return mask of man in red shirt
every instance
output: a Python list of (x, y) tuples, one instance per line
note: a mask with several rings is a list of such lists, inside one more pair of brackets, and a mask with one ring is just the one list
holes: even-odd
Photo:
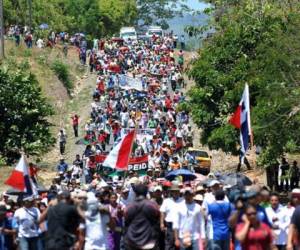
[(71, 117), (72, 121), (73, 128), (74, 132), (74, 136), (77, 137), (78, 137), (78, 129), (79, 121), (79, 117), (76, 113), (75, 115)]

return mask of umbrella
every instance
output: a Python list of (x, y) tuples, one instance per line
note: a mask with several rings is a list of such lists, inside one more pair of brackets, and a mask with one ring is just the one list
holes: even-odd
[(238, 186), (247, 186), (252, 185), (252, 182), (250, 178), (243, 174), (239, 173), (228, 173), (230, 174), (226, 174), (220, 177), (220, 179), (225, 185)]
[(179, 170), (175, 170), (168, 173), (165, 178), (170, 181), (174, 180), (177, 176), (182, 176), (184, 182), (186, 181), (190, 181), (195, 179), (197, 178), (195, 174), (189, 170), (185, 169), (177, 169)]
[(49, 27), (49, 25), (45, 23), (42, 24), (38, 27), (41, 29), (48, 29)]

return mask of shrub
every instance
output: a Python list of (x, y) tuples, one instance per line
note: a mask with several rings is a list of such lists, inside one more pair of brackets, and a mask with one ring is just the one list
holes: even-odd
[(70, 95), (73, 89), (73, 83), (71, 79), (69, 71), (68, 66), (63, 63), (60, 61), (57, 60), (53, 62), (51, 67), (52, 69), (55, 73), (59, 79), (64, 85), (67, 90), (68, 94)]

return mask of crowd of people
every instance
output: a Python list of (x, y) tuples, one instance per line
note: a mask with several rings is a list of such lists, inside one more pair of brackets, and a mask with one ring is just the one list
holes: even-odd
[[(92, 71), (96, 71), (98, 75), (95, 89), (92, 95), (91, 112), (83, 132), (78, 130), (81, 121), (78, 115), (71, 116), (75, 137), (83, 137), (77, 142), (87, 145), (82, 155), (76, 155), (72, 164), (68, 164), (62, 157), (57, 166), (57, 174), (48, 190), (41, 190), (38, 196), (28, 195), (20, 195), (16, 201), (7, 193), (3, 194), (0, 206), (0, 249), (43, 250), (85, 249), (90, 250), (165, 250), (179, 249), (184, 250), (235, 250), (299, 249), (298, 236), (300, 232), (300, 189), (293, 189), (284, 206), (280, 201), (283, 198), (254, 182), (251, 186), (240, 185), (236, 186), (225, 185), (219, 175), (210, 173), (205, 180), (190, 180), (180, 174), (172, 180), (165, 177), (172, 171), (185, 170), (195, 174), (201, 172), (194, 156), (188, 153), (187, 148), (193, 145), (194, 136), (189, 114), (179, 107), (185, 102), (183, 73), (184, 51), (174, 51), (174, 42), (170, 36), (162, 38), (154, 36), (150, 41), (136, 41), (102, 40), (94, 43), (94, 47), (90, 52), (89, 64)], [(133, 129), (136, 130), (136, 138), (132, 148), (132, 159), (147, 157), (146, 169), (143, 164), (137, 164), (136, 168), (121, 172), (102, 164), (106, 156), (122, 137)], [(60, 152), (62, 156), (65, 152), (66, 136), (62, 129), (59, 135)], [(86, 45), (79, 40), (79, 56), (82, 61), (82, 52)], [(36, 176), (35, 166), (30, 165), (31, 178)]]

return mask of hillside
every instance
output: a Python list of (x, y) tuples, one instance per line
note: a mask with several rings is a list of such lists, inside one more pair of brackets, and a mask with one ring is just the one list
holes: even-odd
[[(75, 112), (80, 115), (81, 120), (85, 120), (89, 113), (85, 111), (89, 110), (90, 100), (90, 95), (95, 83), (96, 75), (87, 74), (87, 67), (83, 66), (79, 63), (77, 51), (75, 47), (70, 47), (66, 58), (63, 54), (61, 45), (57, 45), (53, 50), (49, 48), (39, 49), (35, 47), (31, 50), (26, 49), (23, 44), (19, 47), (15, 47), (14, 43), (6, 40), (5, 47), (6, 58), (3, 64), (13, 64), (18, 63), (29, 69), (37, 78), (43, 93), (54, 108), (55, 114), (51, 119), (53, 135), (56, 135), (62, 127), (65, 129), (68, 135), (68, 142), (66, 146), (66, 159), (70, 161), (78, 149), (75, 144), (75, 139), (73, 136), (70, 117)], [(42, 176), (42, 182), (47, 181), (49, 175), (52, 175), (52, 170), (56, 165), (60, 157), (57, 144), (47, 153), (39, 158), (29, 159), (37, 162), (42, 168), (42, 173), (38, 176)], [(52, 69), (53, 63), (58, 61), (62, 63), (67, 67), (72, 83), (75, 86), (70, 96), (63, 83)], [(0, 184), (4, 182), (12, 168), (1, 166)], [(5, 185), (1, 188), (5, 189)]]

